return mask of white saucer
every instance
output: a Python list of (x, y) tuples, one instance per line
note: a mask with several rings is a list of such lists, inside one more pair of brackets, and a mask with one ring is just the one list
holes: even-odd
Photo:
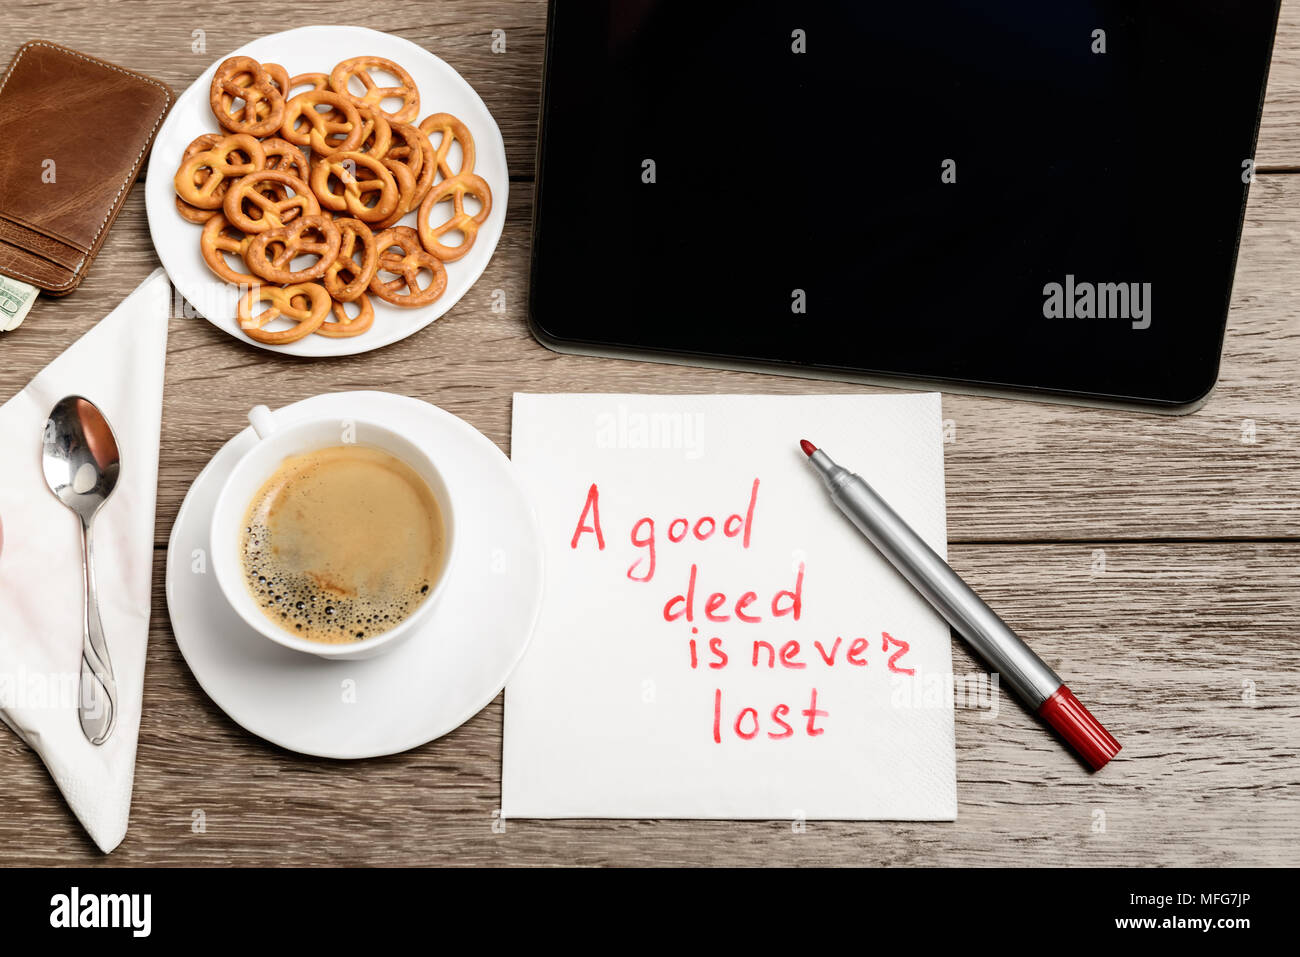
[(208, 561), (208, 524), (220, 485), (240, 455), (256, 441), (251, 427), (238, 434), (216, 454), (192, 484), (173, 526), (167, 554), (166, 595), (173, 631), (185, 661), (210, 698), (244, 729), (286, 749), (322, 757), (353, 759), (397, 753), (433, 740), (461, 725), (496, 697), (526, 649), (541, 605), (544, 557), (536, 517), (507, 457), (491, 441), (462, 420), (426, 402), (381, 392), (345, 392), (312, 397), (275, 412), (284, 425), (316, 415), (359, 416), (389, 422), (432, 455), (445, 475), (456, 512), (458, 553), (446, 591), (426, 629), (385, 654), (361, 661), (329, 661), (280, 647), (249, 628), (226, 603)]

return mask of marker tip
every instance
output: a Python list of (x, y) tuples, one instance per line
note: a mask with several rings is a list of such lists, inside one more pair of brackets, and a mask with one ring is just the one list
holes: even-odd
[(800, 446), (805, 455), (812, 456), (818, 449), (809, 441), (805, 439), (800, 439)]

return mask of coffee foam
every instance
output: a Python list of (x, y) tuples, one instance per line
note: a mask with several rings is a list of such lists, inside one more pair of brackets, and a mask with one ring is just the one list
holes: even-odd
[(444, 528), (435, 497), (421, 478), (409, 466), (381, 450), (358, 446), (343, 446), (287, 458), (249, 504), (241, 540), (241, 557), (247, 588), (266, 616), (290, 633), (322, 643), (359, 642), (383, 633), (401, 623), (425, 601), (438, 576), (445, 548)]

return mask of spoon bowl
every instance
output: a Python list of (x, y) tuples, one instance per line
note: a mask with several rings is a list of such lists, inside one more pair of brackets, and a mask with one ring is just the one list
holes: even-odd
[(45, 429), (43, 447), (43, 468), (47, 483), (56, 497), (84, 519), (90, 521), (111, 494), (117, 482), (120, 466), (118, 446), (112, 429), (100, 410), (88, 400), (78, 396), (69, 396), (59, 401), (52, 410)]

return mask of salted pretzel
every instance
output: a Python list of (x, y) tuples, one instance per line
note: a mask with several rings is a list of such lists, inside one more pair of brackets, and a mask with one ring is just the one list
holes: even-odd
[[(202, 225), (215, 214), (216, 210), (199, 208), (183, 200), (178, 194), (175, 198), (175, 205), (179, 214), (189, 222)], [(198, 152), (209, 149), (223, 139), (221, 134), (210, 133), (201, 135), (193, 140), (183, 153), (182, 164)], [(223, 199), (224, 193), (229, 184), (228, 180), (217, 187), (217, 191)], [(205, 171), (199, 171), (194, 175), (200, 184), (209, 174)]]
[[(213, 218), (223, 215), (222, 209), (202, 209), (190, 205), (178, 196), (175, 201), (179, 214), (188, 221), (200, 225), (204, 225)], [(278, 200), (289, 196), (288, 191), (278, 184), (267, 184), (260, 190), (263, 194)], [(257, 212), (260, 217), (260, 211), (255, 208), (252, 212)]]
[(436, 160), (436, 152), (427, 135), (419, 135), (418, 144), (422, 156), (421, 167), (418, 175), (415, 193), (413, 200), (413, 208), (417, 208), (432, 187), (439, 174), (439, 170)]
[[(298, 341), (318, 329), (331, 309), (332, 301), (324, 287), (313, 281), (286, 286), (260, 285), (252, 288), (242, 296), (237, 305), (237, 317), (240, 327), (250, 338), (266, 344), (281, 345)], [(296, 324), (287, 330), (267, 331), (265, 327), (281, 317), (291, 320)], [(252, 309), (261, 302), (270, 304), (261, 314), (253, 315)]]
[[(463, 173), (472, 173), (475, 167), (476, 153), (475, 143), (472, 135), (462, 121), (449, 113), (439, 113), (428, 116), (420, 122), (418, 128), (431, 141), (435, 133), (440, 135), (440, 139), (435, 148), (435, 161), (443, 179), (450, 179), (454, 176)], [(462, 157), (459, 169), (451, 170), (449, 155), (454, 142), (460, 142)]]
[[(258, 233), (282, 226), (301, 215), (315, 215), (320, 213), (320, 206), (307, 183), (289, 174), (276, 170), (262, 170), (246, 175), (235, 183), (227, 192), (223, 205), (224, 216), (234, 226), (247, 233)], [(294, 193), (281, 199), (266, 195), (265, 190), (268, 184), (280, 184)], [(245, 201), (260, 212), (260, 218), (253, 219), (244, 209)]]
[(263, 169), (265, 161), (265, 153), (258, 139), (248, 134), (231, 134), (220, 138), (211, 148), (201, 149), (184, 159), (174, 178), (174, 187), (178, 195), (189, 204), (201, 209), (216, 209), (221, 207), (231, 181)]
[[(252, 237), (243, 254), (248, 268), (261, 279), (281, 284), (299, 283), (321, 278), (337, 257), (340, 245), (340, 231), (331, 218), (325, 215), (302, 215), (288, 224), (267, 230)], [(309, 266), (301, 269), (292, 268), (296, 257), (312, 254), (319, 258)]]
[(310, 178), (310, 165), (304, 153), (297, 147), (278, 137), (268, 137), (260, 142), (265, 154), (264, 169), (286, 172), (304, 181)]
[(349, 317), (346, 310), (346, 303), (335, 301), (332, 306), (332, 311), (335, 321), (331, 322), (327, 319), (314, 331), (320, 335), (333, 338), (345, 338), (358, 335), (366, 331), (373, 325), (374, 317), (373, 307), (368, 297), (362, 293), (355, 301), (359, 311), (357, 316)]
[[(313, 164), (311, 188), (324, 208), (348, 214), (369, 224), (387, 219), (397, 207), (400, 195), (396, 181), (392, 173), (381, 161), (365, 154), (351, 151), (340, 151)], [(336, 192), (330, 185), (336, 181), (342, 189)], [(373, 204), (367, 204), (367, 197), (376, 197)]]
[[(490, 214), (492, 202), (490, 186), (480, 177), (472, 173), (461, 173), (435, 185), (421, 202), (417, 221), (420, 239), (426, 250), (444, 262), (456, 261), (468, 253), (475, 241), (479, 227)], [(430, 219), (435, 206), (450, 200), (454, 208), (450, 218), (436, 226), (431, 224)], [(473, 196), (479, 200), (482, 208), (471, 216), (464, 209), (465, 196)], [(458, 230), (462, 235), (462, 242), (456, 246), (448, 246), (441, 243), (442, 236)]]
[[(329, 77), (327, 73), (315, 72), (310, 72), (297, 75), (291, 78), (289, 82), (290, 95), (285, 98), (288, 100), (298, 93), (309, 91), (326, 91), (331, 92), (329, 85)], [(332, 108), (324, 113), (328, 120), (344, 121), (343, 113)]]
[[(290, 190), (280, 183), (267, 181), (256, 184), (256, 189), (262, 195), (275, 202), (282, 202), (291, 195)], [(260, 220), (263, 214), (259, 206), (244, 207), (246, 214), (254, 221)], [(212, 214), (224, 214), (224, 198), (222, 208), (214, 210), (205, 210), (204, 212)]]
[[(329, 77), (330, 87), (336, 92), (349, 98), (354, 104), (368, 106), (383, 114), (389, 121), (410, 122), (418, 115), (419, 105), (418, 89), (410, 74), (395, 62), (379, 56), (359, 56), (342, 61), (335, 66)], [(387, 72), (399, 80), (400, 85), (395, 87), (379, 87), (370, 75), (371, 68)], [(402, 99), (402, 105), (395, 113), (383, 110), (382, 101), (391, 98)], [(352, 94), (348, 86), (354, 77), (363, 85), (364, 91), (361, 95)]]
[[(287, 99), (289, 86), (289, 77), (287, 71), (283, 66), (273, 63), (262, 63), (262, 68), (267, 74), (272, 84), (280, 93), (282, 99)], [(272, 104), (269, 98), (261, 98), (254, 108), (257, 119), (265, 119), (270, 115)], [(232, 108), (235, 97), (226, 91), (221, 94), (221, 105), (223, 110), (228, 113), (232, 112)], [(250, 73), (239, 73), (233, 78), (235, 83), (241, 86), (248, 86), (255, 77)]]
[(384, 158), (384, 163), (394, 174), (401, 186), (403, 181), (395, 168), (399, 165), (405, 166), (414, 178), (414, 187), (406, 203), (407, 211), (416, 209), (432, 187), (437, 170), (435, 159), (436, 154), (427, 136), (412, 124), (391, 124), (392, 142)]
[(230, 225), (221, 212), (215, 212), (212, 217), (204, 226), (200, 240), (200, 248), (202, 257), (212, 272), (225, 281), (237, 285), (257, 280), (252, 274), (239, 272), (231, 267), (223, 254), (230, 253), (242, 258), (250, 240), (248, 235)]
[(192, 206), (176, 195), (175, 200), (175, 206), (179, 215), (187, 221), (197, 225), (204, 225), (212, 216), (217, 214), (218, 210), (207, 210)]
[(262, 63), (262, 68), (269, 76), (273, 84), (281, 94), (281, 98), (287, 102), (290, 90), (290, 77), (285, 67), (276, 63)]
[[(341, 218), (333, 221), (340, 234), (340, 245), (335, 259), (328, 265), (323, 277), (323, 284), (333, 299), (339, 302), (348, 302), (356, 300), (364, 294), (375, 274), (378, 264), (378, 251), (374, 234), (364, 222), (353, 218)], [(359, 253), (360, 257), (359, 264), (356, 258)]]
[[(293, 97), (286, 105), (279, 134), (291, 143), (300, 147), (310, 147), (314, 155), (323, 157), (338, 151), (355, 150), (361, 143), (363, 131), (359, 112), (353, 103), (339, 94), (326, 90), (309, 90)], [(328, 112), (317, 109), (322, 105), (332, 108)]]
[(183, 153), (182, 162), (191, 158), (198, 153), (211, 149), (219, 144), (227, 134), (223, 133), (206, 133), (198, 136), (188, 145)]
[[(437, 300), (445, 290), (447, 282), (446, 270), (441, 261), (422, 248), (418, 234), (411, 227), (399, 226), (380, 233), (375, 240), (379, 255), (377, 271), (370, 283), (369, 291), (390, 304), (403, 307), (424, 306)], [(429, 286), (421, 288), (418, 281), (420, 273), (425, 270), (431, 271), (433, 278)], [(383, 273), (393, 274), (395, 278), (386, 280), (381, 277)], [(400, 256), (391, 252), (395, 248), (402, 250)]]
[(393, 176), (397, 186), (399, 198), (393, 212), (383, 220), (370, 224), (373, 231), (379, 232), (395, 226), (415, 206), (416, 182), (412, 177), (408, 168), (398, 163), (394, 163), (384, 160), (383, 164)]
[[(272, 77), (257, 60), (244, 56), (235, 56), (223, 61), (216, 70), (210, 88), (210, 105), (220, 125), (233, 133), (240, 133), (258, 137), (270, 135), (279, 127), (284, 117), (285, 103), (281, 90), (277, 89)], [(238, 110), (231, 109), (236, 101), (243, 101), (243, 107)]]
[(299, 87), (307, 86), (315, 90), (329, 89), (329, 75), (322, 72), (308, 72), (291, 77), (289, 84), (289, 93), (296, 91)]
[(382, 159), (386, 161), (396, 162), (407, 166), (413, 177), (418, 179), (422, 169), (425, 152), (421, 147), (421, 143), (427, 144), (429, 138), (412, 124), (397, 122), (390, 122), (390, 144)]
[(200, 248), (202, 257), (211, 271), (226, 282), (238, 285), (257, 280), (252, 274), (239, 272), (231, 267), (225, 257), (226, 252), (242, 258), (251, 237), (230, 225), (221, 212), (214, 212), (204, 227), (200, 239)]
[(363, 129), (361, 143), (355, 151), (380, 159), (385, 158), (392, 141), (391, 125), (382, 113), (369, 107), (357, 106)]

